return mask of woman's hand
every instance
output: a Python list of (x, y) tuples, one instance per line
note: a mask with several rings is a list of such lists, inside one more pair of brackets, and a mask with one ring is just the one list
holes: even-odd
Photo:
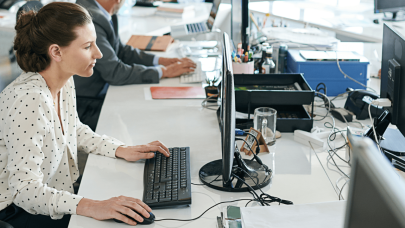
[(131, 146), (121, 146), (117, 148), (115, 156), (118, 158), (122, 158), (128, 161), (136, 161), (142, 159), (149, 159), (154, 157), (154, 153), (150, 153), (153, 152), (159, 152), (163, 154), (164, 156), (169, 157), (170, 153), (168, 149), (164, 144), (159, 141), (154, 141), (145, 145)]
[[(124, 216), (124, 214), (135, 219), (135, 220), (139, 222), (143, 222), (143, 219), (140, 215), (144, 216), (146, 219), (150, 217), (151, 208), (145, 204), (145, 203), (138, 199), (122, 196), (114, 197), (110, 199), (101, 201), (84, 198), (80, 201), (76, 209), (76, 214), (89, 217), (99, 220), (116, 219), (126, 223), (130, 225), (135, 225), (138, 223), (131, 219)], [(136, 212), (132, 211), (135, 210)]]

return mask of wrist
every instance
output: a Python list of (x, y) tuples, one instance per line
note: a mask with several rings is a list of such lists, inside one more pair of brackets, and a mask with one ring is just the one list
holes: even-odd
[(162, 73), (162, 78), (167, 77), (167, 68), (165, 67), (161, 67)]
[(124, 152), (125, 154), (125, 148), (126, 150), (127, 146), (120, 146), (116, 149), (115, 156), (118, 158), (123, 158)]
[(92, 207), (97, 201), (85, 198), (82, 198), (79, 202), (76, 209), (76, 214), (88, 217), (92, 217), (91, 214), (91, 213), (93, 210), (91, 209)]

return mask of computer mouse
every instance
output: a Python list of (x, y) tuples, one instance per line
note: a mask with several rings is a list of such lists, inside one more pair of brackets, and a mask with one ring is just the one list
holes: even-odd
[[(150, 213), (150, 217), (148, 218), (146, 218), (142, 215), (135, 211), (133, 211), (137, 213), (144, 219), (143, 222), (140, 222), (133, 219), (133, 218), (126, 215), (125, 216), (133, 220), (138, 224), (141, 225), (145, 225), (152, 224), (154, 222), (155, 218), (154, 214), (150, 212), (148, 213)], [(116, 219), (114, 219), (114, 221), (119, 223), (123, 223), (123, 221)]]

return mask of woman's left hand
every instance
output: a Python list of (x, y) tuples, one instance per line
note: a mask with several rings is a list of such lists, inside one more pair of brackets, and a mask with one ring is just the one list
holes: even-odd
[(118, 147), (115, 154), (117, 158), (122, 158), (128, 161), (137, 161), (141, 159), (149, 159), (154, 157), (154, 153), (152, 152), (159, 152), (163, 154), (164, 156), (169, 157), (170, 153), (168, 149), (164, 144), (157, 140), (152, 142), (145, 145), (131, 146), (122, 146)]

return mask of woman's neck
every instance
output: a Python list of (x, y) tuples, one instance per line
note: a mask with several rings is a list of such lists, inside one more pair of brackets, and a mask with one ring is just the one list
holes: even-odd
[(56, 98), (61, 89), (66, 83), (72, 75), (67, 74), (63, 72), (55, 66), (49, 66), (48, 68), (38, 73), (45, 79), (45, 80), (48, 86), (53, 97)]

